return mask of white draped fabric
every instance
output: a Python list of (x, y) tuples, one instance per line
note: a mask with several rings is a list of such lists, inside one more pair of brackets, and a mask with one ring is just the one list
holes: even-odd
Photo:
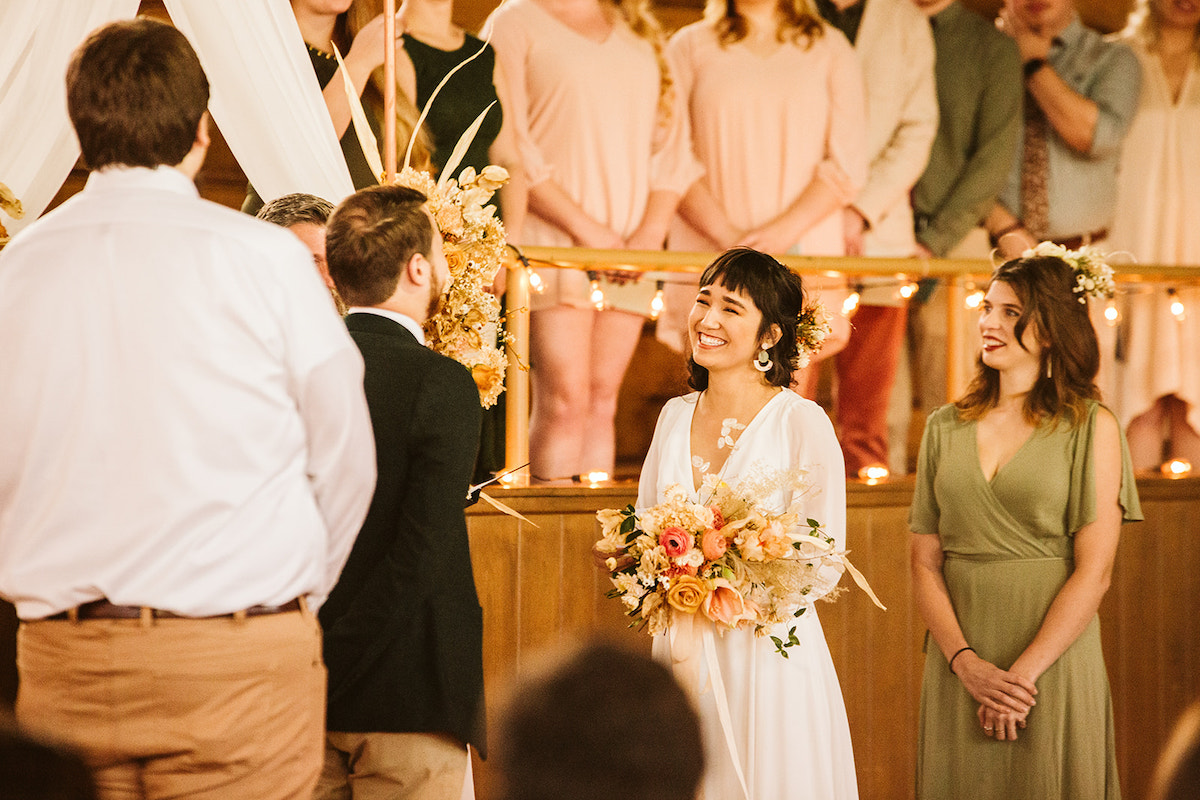
[(210, 111), (240, 165), (265, 202), (294, 191), (316, 194), (336, 204), (355, 190), (288, 0), (164, 0), (172, 21), (188, 38), (198, 54), (211, 85)]
[[(172, 19), (196, 49), (211, 84), (211, 112), (244, 172), (266, 201), (297, 190), (316, 194), (337, 203), (354, 189), (288, 0), (164, 0)], [(67, 177), (80, 152), (67, 116), (64, 77), (71, 53), (91, 31), (111, 21), (135, 16), (140, 0), (17, 0), (0, 4), (0, 177), (22, 201), (27, 214), (22, 221), (4, 220), (12, 234), (41, 214)]]
[(5, 219), (4, 224), (13, 234), (34, 219), (45, 209), (68, 175), (79, 154), (79, 145), (67, 117), (64, 75), (72, 52), (91, 31), (113, 20), (134, 16), (140, 0), (18, 0), (0, 4), (0, 177), (22, 201), (27, 215), (21, 220)]

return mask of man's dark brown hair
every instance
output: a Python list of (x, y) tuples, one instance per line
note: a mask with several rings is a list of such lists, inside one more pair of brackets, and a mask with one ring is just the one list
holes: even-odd
[(179, 164), (192, 148), (201, 117), (208, 106), (209, 84), (196, 54), (183, 34), (168, 24), (145, 18), (116, 22), (97, 30), (75, 51), (66, 75), (68, 112), (79, 139), (85, 163), (94, 170), (113, 165), (153, 167)]
[(394, 293), (403, 270), (415, 253), (429, 257), (432, 248), (433, 222), (423, 207), (427, 199), (421, 192), (404, 186), (386, 185), (366, 188), (350, 196), (336, 208), (326, 227), (326, 256), (330, 275), (344, 301), (351, 306), (375, 306), (387, 300)]

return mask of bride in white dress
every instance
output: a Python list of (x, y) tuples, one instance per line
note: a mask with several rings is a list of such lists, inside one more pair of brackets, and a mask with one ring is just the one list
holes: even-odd
[[(805, 467), (814, 489), (807, 494), (802, 513), (821, 522), (840, 550), (845, 547), (845, 488), (842, 454), (830, 422), (821, 407), (787, 389), (797, 360), (797, 322), (803, 303), (801, 279), (769, 256), (741, 247), (721, 255), (704, 273), (688, 325), (692, 352), (690, 385), (699, 391), (669, 401), (661, 413), (640, 479), (638, 509), (659, 504), (670, 486), (685, 486), (696, 497), (705, 473), (719, 474), (729, 485), (758, 466), (783, 470)], [(769, 632), (787, 642), (792, 626), (799, 642), (782, 657), (769, 636), (756, 636), (752, 629), (726, 630), (722, 635), (703, 622), (702, 642), (688, 646), (673, 630), (654, 639), (655, 657), (673, 664), (680, 681), (693, 689), (704, 728), (707, 763), (702, 800), (785, 800), (848, 800), (858, 796), (849, 729), (839, 684), (815, 607), (809, 607), (800, 618)], [(782, 489), (763, 504), (774, 513), (786, 510), (794, 498)]]

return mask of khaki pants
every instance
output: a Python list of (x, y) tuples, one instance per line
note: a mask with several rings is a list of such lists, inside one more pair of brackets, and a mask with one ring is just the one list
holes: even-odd
[(93, 770), (102, 800), (185, 798), (233, 800), (309, 800), (321, 766), (325, 687), (319, 626), (311, 613), (300, 611), (241, 619), (159, 619), (144, 625), (138, 620), (40, 621), (22, 623), (18, 635), (19, 692), (16, 711), (21, 725), (79, 750)]
[(473, 788), (468, 784), (470, 751), (463, 743), (448, 735), (427, 733), (361, 733), (329, 732), (326, 736), (325, 763), (313, 800), (471, 800), (474, 796)]

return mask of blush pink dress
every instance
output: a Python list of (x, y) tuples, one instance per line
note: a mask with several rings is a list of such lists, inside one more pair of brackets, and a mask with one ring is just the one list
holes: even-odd
[[(705, 171), (708, 185), (734, 227), (747, 231), (769, 222), (790, 206), (813, 180), (822, 180), (849, 204), (866, 181), (868, 168), (864, 90), (860, 66), (851, 45), (840, 32), (828, 26), (816, 41), (782, 42), (771, 55), (759, 55), (742, 42), (721, 46), (714, 24), (704, 21), (684, 27), (671, 38), (666, 52), (686, 107), (693, 150)], [(801, 254), (844, 255), (842, 215), (835, 211), (812, 227), (795, 244), (793, 252)], [(671, 228), (670, 248), (682, 250), (706, 250), (712, 246), (680, 219)]]
[[(699, 173), (687, 155), (683, 121), (676, 114), (662, 113), (660, 101), (660, 67), (651, 43), (636, 34), (620, 16), (609, 35), (602, 43), (582, 35), (556, 18), (534, 0), (510, 0), (494, 11), (485, 26), (510, 87), (513, 125), (531, 185), (552, 178), (584, 212), (625, 238), (640, 226), (651, 191), (664, 190), (682, 194)], [(538, 269), (546, 290), (532, 299), (533, 310), (561, 305), (592, 308), (586, 274), (573, 270)], [(610, 307), (646, 315), (655, 290), (654, 276), (647, 276), (635, 284), (603, 286)], [(569, 248), (574, 244), (569, 234), (531, 211), (525, 223), (522, 244)]]

